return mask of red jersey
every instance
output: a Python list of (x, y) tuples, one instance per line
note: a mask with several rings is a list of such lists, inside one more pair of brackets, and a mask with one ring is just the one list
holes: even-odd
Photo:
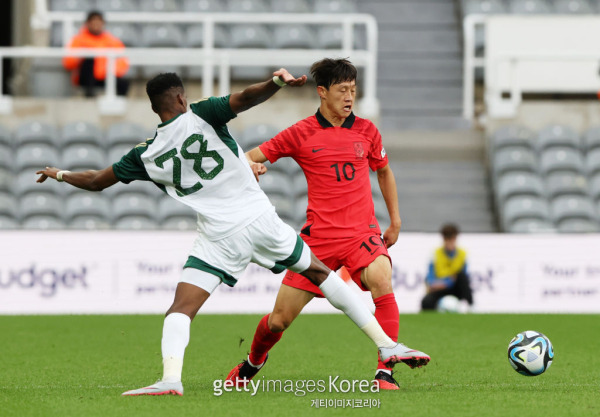
[(388, 162), (379, 131), (371, 121), (357, 117), (352, 112), (341, 127), (334, 127), (318, 112), (314, 115), (309, 117), (284, 130), (270, 140), (260, 145), (260, 149), (271, 163), (282, 157), (291, 157), (301, 166), (307, 181), (308, 193), (307, 221), (301, 232), (312, 237), (327, 238), (347, 238), (362, 233), (374, 232), (381, 233), (375, 216), (368, 169), (375, 171), (386, 166)]

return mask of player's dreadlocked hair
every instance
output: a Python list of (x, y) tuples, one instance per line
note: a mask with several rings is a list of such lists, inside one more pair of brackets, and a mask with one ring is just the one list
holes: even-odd
[(157, 112), (164, 110), (168, 106), (170, 97), (169, 93), (171, 89), (177, 89), (177, 92), (183, 92), (184, 87), (181, 79), (176, 73), (161, 73), (147, 82), (146, 87), (146, 91), (152, 105), (153, 110)]
[(327, 58), (314, 63), (311, 67), (310, 72), (317, 84), (317, 86), (322, 86), (328, 89), (331, 85), (349, 81), (357, 80), (357, 71), (355, 66), (347, 59), (334, 59)]

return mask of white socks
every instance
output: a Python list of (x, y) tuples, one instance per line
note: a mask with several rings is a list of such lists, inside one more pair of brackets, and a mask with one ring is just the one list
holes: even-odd
[(161, 342), (163, 361), (163, 376), (162, 381), (167, 382), (177, 382), (181, 381), (184, 353), (189, 342), (190, 332), (190, 326), (191, 320), (187, 315), (180, 313), (171, 313), (166, 317), (164, 321), (162, 343)]
[(332, 271), (327, 278), (319, 287), (327, 299), (333, 306), (342, 311), (376, 344), (378, 348), (393, 348), (397, 343), (387, 336), (367, 307), (351, 289), (336, 273)]

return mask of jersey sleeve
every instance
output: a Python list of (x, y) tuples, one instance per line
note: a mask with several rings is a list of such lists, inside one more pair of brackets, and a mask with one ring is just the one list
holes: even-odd
[(128, 185), (132, 181), (136, 180), (151, 181), (151, 180), (145, 168), (141, 159), (141, 153), (145, 150), (147, 145), (145, 143), (138, 145), (121, 158), (121, 160), (113, 164), (113, 170), (118, 180)]
[(389, 163), (388, 158), (385, 150), (382, 143), (382, 138), (380, 133), (377, 128), (373, 125), (371, 125), (372, 129), (369, 129), (369, 134), (372, 139), (371, 146), (368, 157), (370, 167), (373, 172), (384, 167)]
[(271, 163), (275, 162), (280, 158), (293, 156), (298, 148), (299, 143), (298, 134), (298, 128), (294, 125), (284, 130), (271, 139), (261, 144), (259, 148)]
[(191, 104), (190, 107), (193, 113), (200, 117), (212, 126), (222, 126), (237, 116), (233, 111), (229, 103), (230, 95), (219, 97), (210, 97)]

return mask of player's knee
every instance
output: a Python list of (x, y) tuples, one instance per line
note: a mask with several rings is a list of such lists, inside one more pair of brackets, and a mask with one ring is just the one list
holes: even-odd
[(269, 318), (268, 325), (270, 331), (276, 333), (282, 332), (286, 330), (291, 324), (292, 320), (282, 315), (275, 315), (271, 314)]

